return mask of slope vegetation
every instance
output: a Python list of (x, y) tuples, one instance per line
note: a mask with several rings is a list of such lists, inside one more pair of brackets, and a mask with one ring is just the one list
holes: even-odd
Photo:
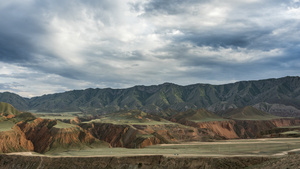
[(0, 114), (3, 116), (13, 115), (13, 116), (21, 114), (21, 112), (16, 109), (10, 104), (4, 102), (0, 102)]
[(223, 117), (231, 119), (240, 120), (265, 120), (278, 119), (282, 117), (275, 116), (265, 112), (257, 109), (251, 106), (246, 106), (246, 107), (234, 109), (230, 109), (226, 111), (223, 115)]

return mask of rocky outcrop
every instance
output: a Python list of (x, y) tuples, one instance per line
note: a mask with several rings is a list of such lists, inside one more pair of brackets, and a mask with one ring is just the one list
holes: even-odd
[(176, 124), (147, 125), (122, 125), (107, 123), (91, 123), (87, 124), (81, 124), (80, 126), (84, 129), (90, 133), (96, 138), (104, 141), (109, 143), (113, 147), (139, 148), (142, 148), (151, 145), (166, 143), (170, 143), (180, 141), (200, 141), (203, 137), (207, 137), (209, 135), (206, 131), (192, 127), (184, 126)]
[(263, 120), (231, 120), (215, 121), (199, 122), (195, 122), (183, 119), (178, 121), (180, 123), (184, 125), (190, 126), (202, 129), (206, 129), (208, 133), (216, 139), (220, 138), (223, 139), (249, 138), (257, 138), (262, 136), (263, 131), (267, 131), (278, 127), (299, 125), (300, 123), (300, 119), (290, 118), (281, 118), (283, 119)]
[[(34, 151), (40, 153), (44, 153), (52, 149), (57, 148), (63, 149), (64, 148), (76, 147), (91, 146), (94, 144), (100, 145), (102, 142), (94, 137), (89, 133), (84, 130), (78, 126), (67, 128), (56, 128), (55, 125), (57, 124), (55, 120), (43, 119), (39, 118), (31, 122), (20, 122), (15, 125), (12, 130), (5, 132), (0, 132), (0, 152), (7, 152), (30, 151)], [(103, 143), (103, 146), (109, 147), (109, 143)]]
[(15, 130), (19, 130), (19, 131), (24, 133), (26, 137), (26, 139), (31, 141), (33, 143), (34, 147), (34, 151), (37, 152), (42, 153), (46, 151), (52, 141), (53, 136), (50, 134), (50, 130), (55, 124), (56, 126), (56, 121), (47, 119), (43, 119), (39, 118), (30, 123), (24, 122), (20, 122), (15, 125)]
[(34, 149), (34, 147), (31, 141), (27, 140), (25, 135), (24, 133), (17, 130), (9, 130), (11, 131), (6, 131), (0, 132), (0, 153), (20, 152), (25, 151), (33, 151)]
[(163, 143), (167, 143), (169, 141), (163, 137), (159, 137), (157, 134), (156, 136), (153, 130), (148, 131), (144, 130), (148, 127), (146, 126), (143, 127), (139, 126), (123, 125), (119, 125), (107, 123), (93, 123), (89, 124), (83, 124), (82, 127), (91, 133), (95, 137), (99, 139), (107, 142), (113, 147), (139, 148), (142, 148), (151, 145)]
[(227, 121), (216, 121), (206, 122), (196, 123), (195, 127), (196, 126), (202, 129), (207, 129), (213, 133), (214, 138), (219, 137), (227, 139), (232, 139), (239, 138), (239, 136), (235, 130), (235, 125), (236, 125), (235, 121), (229, 120)]
[(270, 121), (277, 127), (291, 126), (295, 126), (300, 124), (300, 118), (284, 118), (280, 119), (275, 119)]
[(134, 147), (133, 139), (134, 140), (135, 140), (137, 136), (136, 136), (138, 131), (130, 126), (128, 125), (117, 125), (106, 123), (90, 123), (88, 124), (82, 124), (81, 127), (85, 129), (95, 137), (99, 139), (107, 142), (113, 147)]

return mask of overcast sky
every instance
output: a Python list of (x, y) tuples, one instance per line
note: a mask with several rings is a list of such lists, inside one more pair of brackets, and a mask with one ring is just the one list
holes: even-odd
[(5, 0), (0, 2), (0, 92), (9, 91), (26, 97), (30, 97), (76, 89), (95, 88), (125, 88), (137, 85), (153, 85), (170, 82), (182, 85), (198, 83), (223, 84), (243, 80), (252, 80), (300, 75), (300, 0), (162, 0), (27, 0)]

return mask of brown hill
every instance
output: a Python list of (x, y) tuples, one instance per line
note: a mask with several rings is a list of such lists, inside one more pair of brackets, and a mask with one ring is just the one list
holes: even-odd
[(215, 121), (223, 120), (222, 118), (211, 112), (205, 109), (201, 109), (195, 110), (191, 109), (183, 112), (181, 112), (171, 117), (177, 121), (183, 120), (187, 120), (195, 122)]
[(174, 124), (146, 125), (131, 125), (104, 123), (90, 123), (88, 124), (81, 124), (81, 127), (92, 133), (92, 135), (100, 140), (106, 141), (113, 147), (141, 148), (151, 145), (165, 143), (169, 143), (185, 140), (195, 141), (202, 140), (200, 139), (208, 134), (204, 133), (206, 134), (200, 133), (198, 129), (191, 127), (182, 126)]
[(240, 120), (265, 120), (278, 119), (282, 117), (275, 116), (260, 110), (255, 108), (251, 106), (245, 106), (247, 107), (232, 109), (228, 109), (222, 116), (226, 118)]

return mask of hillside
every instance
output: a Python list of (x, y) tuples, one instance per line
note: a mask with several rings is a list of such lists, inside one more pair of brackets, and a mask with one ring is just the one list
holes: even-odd
[(242, 108), (231, 109), (227, 110), (222, 116), (226, 118), (238, 120), (265, 120), (278, 119), (282, 117), (275, 116), (265, 112), (257, 109), (251, 106), (247, 106)]
[(181, 112), (171, 117), (177, 121), (182, 120), (188, 120), (196, 122), (214, 121), (215, 121), (223, 120), (222, 117), (218, 116), (211, 112), (204, 109), (200, 109), (196, 110), (191, 109), (183, 112)]
[[(204, 108), (214, 112), (231, 108), (241, 107), (263, 103), (274, 104), (286, 106), (296, 112), (300, 109), (300, 77), (284, 77), (284, 78), (253, 81), (244, 81), (222, 85), (198, 84), (183, 86), (170, 83), (165, 83), (160, 85), (146, 86), (136, 86), (125, 89), (113, 89), (109, 88), (103, 89), (97, 89), (75, 90), (66, 92), (40, 96), (29, 99), (23, 98), (11, 93), (0, 93), (0, 101), (5, 101), (23, 110), (33, 110), (47, 112), (81, 111), (91, 113), (101, 113), (112, 112), (124, 109), (138, 109), (147, 112), (159, 112), (168, 109), (173, 109), (177, 111), (184, 111), (190, 109)], [(271, 113), (278, 114), (277, 110), (283, 111), (279, 109), (270, 109)], [(300, 115), (296, 113), (289, 115), (294, 116)], [(265, 108), (262, 105), (257, 107)]]
[(9, 120), (11, 122), (16, 123), (22, 121), (30, 121), (35, 119), (36, 118), (32, 113), (28, 112), (23, 112), (19, 111), (16, 109), (10, 104), (2, 102), (0, 102), (0, 126), (7, 122), (5, 121)]
[(14, 105), (15, 108), (19, 110), (28, 110), (29, 108), (29, 101), (31, 101), (27, 98), (24, 98), (16, 94), (8, 92), (2, 92), (4, 93), (0, 93), (0, 102), (11, 103), (9, 104)]
[(2, 116), (15, 115), (13, 116), (18, 115), (22, 113), (16, 109), (10, 104), (2, 102), (0, 102), (0, 113)]
[[(98, 119), (96, 119), (89, 121), (89, 122), (104, 123), (122, 124), (141, 125), (146, 125), (165, 124), (170, 124), (171, 122), (164, 119), (158, 116), (152, 115), (139, 110), (129, 110), (125, 111), (121, 111), (100, 116)], [(85, 122), (85, 123), (89, 123), (87, 122)]]

